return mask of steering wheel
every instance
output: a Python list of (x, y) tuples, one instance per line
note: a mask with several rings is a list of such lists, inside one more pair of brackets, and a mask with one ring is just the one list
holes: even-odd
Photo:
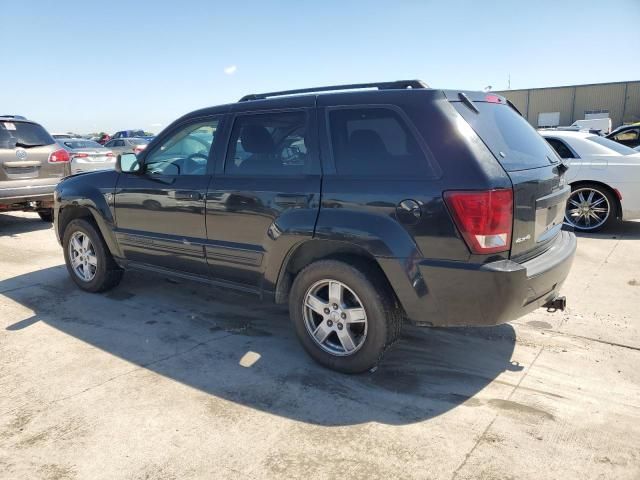
[[(188, 174), (204, 174), (206, 171), (206, 167), (208, 159), (208, 155), (203, 153), (197, 152), (188, 156), (185, 160), (184, 166), (185, 170)], [(196, 161), (196, 157), (204, 160), (204, 163)]]

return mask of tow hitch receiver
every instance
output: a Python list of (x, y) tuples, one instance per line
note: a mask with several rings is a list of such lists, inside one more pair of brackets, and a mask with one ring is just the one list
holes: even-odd
[(566, 307), (566, 297), (564, 296), (559, 296), (554, 299), (543, 305), (548, 311), (553, 312), (558, 311), (556, 310), (564, 311)]

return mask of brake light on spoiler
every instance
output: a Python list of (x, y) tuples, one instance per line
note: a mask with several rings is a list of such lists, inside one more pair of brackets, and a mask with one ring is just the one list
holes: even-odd
[(495, 253), (509, 250), (511, 245), (513, 218), (513, 191), (509, 189), (496, 189), (484, 191), (448, 191), (444, 193), (444, 199), (460, 232), (471, 251), (476, 254), (484, 254)]

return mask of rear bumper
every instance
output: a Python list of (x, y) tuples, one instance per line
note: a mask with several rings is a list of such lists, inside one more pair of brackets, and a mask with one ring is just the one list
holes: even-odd
[(33, 201), (53, 201), (53, 193), (57, 185), (57, 182), (46, 185), (26, 186), (3, 188), (0, 183), (0, 204), (4, 205), (8, 205), (16, 203), (21, 203)]
[[(570, 270), (575, 254), (577, 243), (575, 234), (563, 230), (551, 248), (541, 255), (521, 264), (507, 259), (481, 265), (471, 265), (459, 262), (435, 261), (426, 260), (418, 263), (411, 294), (397, 294), (410, 320), (418, 323), (436, 326), (490, 326), (514, 320), (555, 299)], [(422, 282), (422, 288), (415, 287)]]

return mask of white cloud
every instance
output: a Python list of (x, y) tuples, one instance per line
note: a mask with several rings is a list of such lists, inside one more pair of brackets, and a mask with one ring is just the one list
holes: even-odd
[(223, 70), (226, 75), (233, 75), (237, 70), (237, 66), (235, 65), (232, 65), (225, 67), (224, 70)]

